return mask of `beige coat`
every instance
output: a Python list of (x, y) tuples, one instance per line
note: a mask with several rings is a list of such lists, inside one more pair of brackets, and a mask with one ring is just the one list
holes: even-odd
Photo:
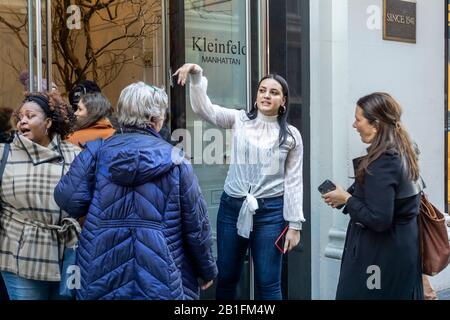
[[(74, 229), (73, 220), (62, 220), (68, 217), (67, 212), (61, 212), (53, 197), (54, 189), (62, 176), (68, 169), (81, 149), (65, 141), (61, 141), (59, 135), (55, 136), (47, 148), (35, 143), (24, 137), (17, 135), (11, 144), (11, 148), (0, 189), (0, 199), (2, 203), (3, 210), (0, 214), (0, 271), (8, 271), (28, 279), (50, 281), (60, 281), (60, 262), (62, 258), (64, 248), (75, 244), (77, 240), (77, 233)], [(3, 155), (4, 144), (0, 144), (0, 155)]]

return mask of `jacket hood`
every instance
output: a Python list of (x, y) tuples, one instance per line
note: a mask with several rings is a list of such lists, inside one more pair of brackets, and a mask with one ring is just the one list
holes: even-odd
[(98, 168), (98, 170), (116, 184), (124, 186), (135, 186), (150, 182), (171, 170), (173, 166), (180, 164), (182, 160), (182, 150), (173, 147), (162, 139), (157, 137), (135, 133), (129, 133), (125, 134), (118, 134), (105, 141), (99, 156), (107, 166)]
[[(47, 147), (40, 145), (25, 137), (16, 132), (13, 140), (12, 144), (25, 151), (33, 165), (37, 165), (42, 163), (49, 162), (57, 160), (60, 161), (64, 159), (63, 155), (61, 153), (61, 138), (59, 134), (54, 134), (52, 139)], [(79, 149), (76, 146), (75, 149)]]

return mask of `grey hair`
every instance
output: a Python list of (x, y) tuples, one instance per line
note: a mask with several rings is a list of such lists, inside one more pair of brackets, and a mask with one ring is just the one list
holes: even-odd
[(168, 106), (168, 98), (166, 93), (163, 89), (148, 85), (143, 82), (136, 82), (123, 89), (120, 95), (117, 108), (118, 116), (117, 120), (120, 126), (129, 126), (143, 128), (148, 127), (151, 117), (163, 118)]

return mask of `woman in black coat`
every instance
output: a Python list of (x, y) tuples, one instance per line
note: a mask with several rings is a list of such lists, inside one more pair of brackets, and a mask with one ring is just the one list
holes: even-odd
[(343, 213), (350, 216), (342, 260), (336, 299), (423, 299), (423, 290), (421, 272), (421, 261), (419, 249), (419, 236), (417, 218), (420, 202), (419, 169), (413, 146), (408, 135), (401, 122), (401, 106), (387, 93), (374, 93), (359, 99), (356, 106), (354, 127), (360, 135), (363, 142), (370, 145), (367, 150), (368, 154), (353, 161), (356, 181), (346, 192), (340, 185), (333, 191), (323, 195), (325, 202), (334, 208), (345, 205)]

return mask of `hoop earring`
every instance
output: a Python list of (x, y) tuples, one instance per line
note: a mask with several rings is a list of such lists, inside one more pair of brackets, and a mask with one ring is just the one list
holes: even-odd
[(255, 101), (254, 105), (254, 109), (258, 109), (257, 106), (257, 102)]
[(282, 106), (280, 106), (278, 111), (279, 115), (284, 115), (282, 114), (286, 113), (286, 108), (283, 104)]

